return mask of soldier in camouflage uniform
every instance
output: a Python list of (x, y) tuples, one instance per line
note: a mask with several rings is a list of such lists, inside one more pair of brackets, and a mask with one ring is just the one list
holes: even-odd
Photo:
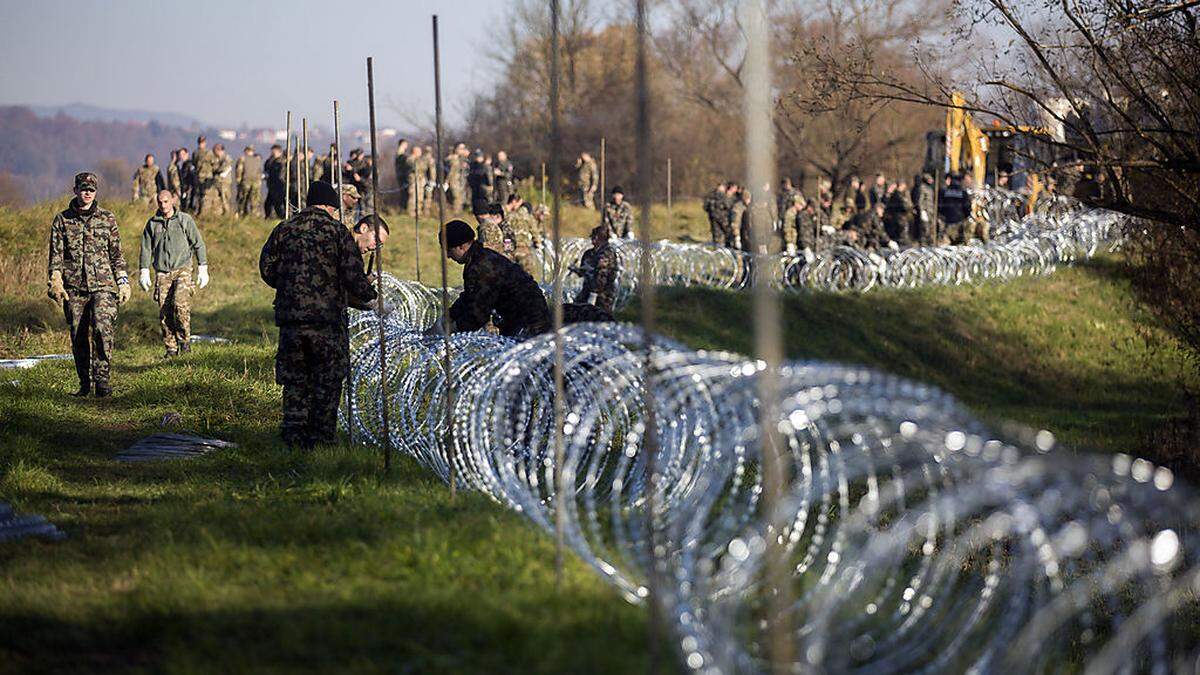
[(619, 185), (612, 188), (610, 201), (606, 205), (602, 224), (609, 228), (610, 236), (622, 238), (632, 238), (633, 212), (629, 203), (624, 201), (623, 189)]
[(315, 444), (335, 441), (337, 411), (343, 383), (349, 372), (349, 344), (345, 313), (347, 306), (368, 310), (376, 295), (365, 273), (362, 255), (349, 229), (335, 219), (339, 196), (330, 183), (314, 182), (309, 187), (306, 208), (275, 227), (262, 250), (259, 263), (261, 278), (276, 291), (274, 303), (276, 324), (280, 331), (276, 362), (276, 381), (283, 386), (283, 414), (280, 434), (292, 449), (311, 449)]
[(154, 154), (147, 154), (144, 159), (144, 163), (135, 173), (133, 177), (133, 199), (140, 202), (144, 205), (148, 205), (155, 199), (158, 192), (166, 187), (160, 169), (156, 164)]
[(590, 237), (593, 246), (583, 253), (579, 265), (570, 267), (570, 272), (583, 277), (583, 283), (573, 302), (593, 305), (611, 314), (616, 296), (616, 283), (619, 270), (619, 263), (616, 251), (610, 246), (608, 227), (598, 226), (592, 230)]
[(934, 207), (936, 194), (933, 174), (925, 172), (920, 177), (912, 189), (914, 238), (919, 245), (929, 246), (935, 244), (938, 239), (937, 224), (937, 213)]
[(468, 152), (465, 144), (459, 143), (446, 159), (446, 181), (448, 185), (450, 206), (455, 213), (463, 212), (467, 203), (467, 178), (470, 166)]
[(235, 175), (238, 191), (238, 216), (243, 217), (251, 214), (256, 211), (261, 199), (261, 185), (263, 177), (263, 158), (257, 154), (252, 146), (246, 146), (243, 154), (238, 160), (235, 167)]
[(722, 181), (704, 198), (703, 207), (709, 221), (712, 239), (712, 243), (717, 246), (726, 245), (726, 236), (729, 225), (728, 221), (730, 204), (728, 197), (728, 183)]
[(543, 237), (540, 225), (530, 211), (525, 206), (525, 201), (516, 193), (510, 195), (504, 207), (506, 215), (502, 228), (507, 230), (513, 238), (514, 248), (512, 257), (527, 273), (536, 278), (538, 266), (537, 260), (533, 251), (541, 248)]
[(478, 226), (479, 238), (482, 245), (507, 257), (511, 257), (514, 249), (514, 238), (504, 219), (505, 212), (499, 204), (483, 204), (474, 213)]
[(130, 288), (125, 261), (121, 249), (118, 224), (113, 213), (100, 207), (95, 198), (99, 180), (94, 173), (86, 172), (75, 175), (74, 188), (76, 196), (67, 208), (54, 217), (49, 238), (48, 274), (48, 296), (62, 306), (70, 331), (73, 355), (80, 387), (75, 396), (86, 396), (94, 385), (97, 398), (111, 395), (110, 373), (118, 306), (129, 300)]
[(165, 359), (190, 351), (190, 318), (191, 302), (194, 291), (192, 280), (192, 262), (194, 257), (198, 265), (196, 283), (202, 290), (209, 282), (205, 244), (193, 218), (187, 214), (176, 210), (171, 192), (163, 190), (158, 197), (158, 212), (148, 220), (142, 235), (139, 262), (139, 285), (143, 291), (150, 291), (152, 284), (151, 275), (153, 271), (154, 299), (159, 307), (160, 326), (165, 348)]
[(433, 167), (432, 158), (425, 154), (421, 146), (413, 146), (407, 158), (407, 162), (411, 167), (411, 172), (409, 178), (409, 188), (406, 203), (406, 209), (409, 216), (425, 215), (427, 206), (427, 194), (433, 182), (429, 177), (429, 172)]
[(216, 144), (213, 149), (213, 174), (212, 189), (206, 191), (202, 211), (204, 215), (209, 216), (215, 215), (220, 216), (229, 214), (232, 210), (233, 182), (233, 163), (222, 144)]
[(504, 256), (485, 247), (475, 239), (475, 232), (464, 221), (454, 220), (445, 225), (445, 247), (449, 258), (463, 265), (463, 291), (448, 311), (453, 331), (475, 331), (484, 328), (492, 319), (502, 336), (527, 337), (550, 331), (552, 327), (550, 312), (543, 293), (531, 276)]
[(197, 189), (194, 195), (195, 209), (197, 215), (206, 215), (207, 208), (205, 203), (206, 199), (211, 201), (212, 197), (208, 197), (208, 193), (214, 189), (215, 171), (216, 162), (213, 153), (207, 148), (206, 137), (200, 136), (197, 140), (197, 148), (193, 156), (193, 161), (196, 171), (196, 179)]
[(174, 195), (177, 204), (182, 204), (183, 188), (181, 179), (180, 166), (181, 162), (180, 157), (181, 149), (172, 150), (171, 156), (171, 160), (167, 168), (167, 188)]
[(496, 153), (494, 165), (493, 199), (496, 203), (507, 204), (510, 195), (513, 194), (515, 177), (514, 166), (503, 149)]
[(589, 153), (583, 151), (575, 164), (577, 172), (577, 184), (579, 191), (581, 205), (586, 209), (591, 210), (595, 208), (595, 195), (599, 182), (599, 171), (596, 163)]

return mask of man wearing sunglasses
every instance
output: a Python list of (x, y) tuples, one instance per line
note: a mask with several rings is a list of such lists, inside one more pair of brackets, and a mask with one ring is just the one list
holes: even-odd
[(117, 221), (113, 213), (100, 207), (96, 199), (98, 179), (94, 172), (76, 174), (74, 181), (75, 197), (66, 209), (55, 216), (51, 228), (48, 270), (48, 296), (62, 306), (70, 331), (73, 354), (80, 386), (75, 396), (87, 396), (94, 386), (96, 396), (102, 398), (111, 395), (110, 371), (118, 306), (130, 300), (130, 288), (125, 261), (122, 253)]

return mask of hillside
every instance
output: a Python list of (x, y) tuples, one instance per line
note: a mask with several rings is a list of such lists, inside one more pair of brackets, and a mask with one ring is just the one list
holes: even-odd
[[(235, 338), (234, 345), (200, 345), (191, 356), (168, 362), (159, 359), (156, 313), (148, 295), (139, 291), (120, 317), (113, 399), (76, 401), (71, 364), (54, 362), (0, 376), (0, 499), (49, 517), (70, 535), (66, 542), (0, 546), (0, 671), (125, 669), (202, 671), (278, 668), (290, 671), (370, 670), (403, 664), (416, 672), (529, 671), (643, 672), (650, 668), (645, 613), (624, 603), (581, 564), (570, 562), (561, 591), (555, 591), (553, 543), (513, 514), (473, 494), (451, 501), (444, 486), (406, 460), (385, 478), (374, 450), (329, 448), (304, 458), (288, 455), (275, 438), (280, 402), (272, 371), (274, 336), (268, 291), (255, 274), (257, 254), (270, 222), (201, 222), (208, 242), (214, 283), (196, 296), (194, 332)], [(876, 292), (864, 296), (796, 295), (785, 301), (788, 356), (864, 363), (943, 386), (984, 417), (1051, 429), (1068, 442), (1107, 451), (1137, 451), (1186, 470), (1191, 458), (1154, 457), (1144, 439), (1161, 421), (1182, 411), (1177, 378), (1184, 368), (1175, 342), (1136, 308), (1123, 269), (1116, 260), (1103, 260), (1046, 277), (968, 288)], [(44, 236), (58, 203), (0, 212), (0, 357), (66, 351), (62, 318), (44, 297)], [(742, 293), (664, 289), (660, 303), (662, 331), (696, 347), (749, 351), (749, 298)], [(156, 430), (169, 412), (179, 413), (184, 428), (238, 442), (240, 449), (185, 463), (127, 466), (110, 459), (119, 449)], [(412, 220), (389, 216), (395, 234), (384, 265), (399, 276), (413, 277)], [(130, 204), (115, 204), (129, 260), (146, 213)], [(703, 230), (698, 203), (677, 206), (671, 236), (698, 236)], [(433, 228), (424, 222), (420, 273), (427, 284), (438, 270)], [(596, 216), (571, 208), (565, 231), (582, 235)]]

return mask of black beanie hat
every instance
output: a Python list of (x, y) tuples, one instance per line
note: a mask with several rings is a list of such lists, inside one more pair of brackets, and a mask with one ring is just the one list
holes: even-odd
[(476, 240), (476, 234), (472, 227), (463, 221), (455, 219), (445, 224), (445, 231), (446, 249), (448, 250), (472, 241)]
[(323, 181), (312, 181), (309, 186), (306, 203), (308, 207), (323, 206), (327, 206), (336, 209), (340, 206), (340, 202), (337, 191), (330, 183)]
[(621, 186), (617, 185), (618, 186), (615, 186), (611, 189), (610, 194), (624, 194), (624, 191)]

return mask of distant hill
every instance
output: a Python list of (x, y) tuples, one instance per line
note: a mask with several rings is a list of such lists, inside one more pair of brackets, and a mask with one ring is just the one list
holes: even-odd
[(147, 123), (156, 122), (162, 125), (179, 127), (184, 129), (195, 130), (205, 126), (201, 121), (180, 113), (107, 108), (81, 103), (72, 103), (67, 105), (44, 106), (31, 105), (25, 106), (39, 117), (54, 117), (60, 114), (82, 121)]
[(154, 153), (160, 165), (166, 165), (173, 147), (194, 147), (197, 132), (203, 132), (215, 138), (215, 130), (211, 129), (170, 125), (154, 120), (141, 121), (83, 120), (59, 112), (51, 116), (41, 116), (27, 106), (0, 107), (0, 174), (19, 184), (29, 199), (39, 200), (69, 192), (72, 175), (89, 169), (102, 175), (102, 190), (118, 190), (127, 199), (134, 167), (140, 165), (146, 153)]

